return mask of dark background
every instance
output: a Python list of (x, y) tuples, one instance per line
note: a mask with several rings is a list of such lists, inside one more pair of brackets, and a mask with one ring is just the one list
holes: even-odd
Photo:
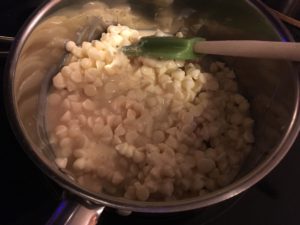
[[(299, 167), (300, 161), (300, 139), (299, 137), (288, 154), (278, 166), (272, 172), (256, 185), (242, 194), (230, 200), (203, 210), (167, 215), (157, 215), (135, 214), (125, 217), (120, 216), (110, 209), (105, 211), (100, 224), (152, 224), (188, 224), (231, 225), (300, 225), (300, 197), (299, 193), (300, 187), (300, 171)], [(1, 178), (0, 225), (37, 225), (45, 223), (61, 200), (62, 189), (60, 188), (43, 174), (38, 169), (21, 149), (9, 126), (7, 116), (4, 111), (3, 98), (3, 71), (5, 62), (5, 58), (0, 58), (1, 91), (0, 108), (0, 125), (1, 133), (0, 164)], [(40, 0), (27, 0), (22, 1), (12, 0), (7, 1), (0, 0), (0, 35), (7, 35), (14, 36), (21, 26), (32, 12), (42, 1)], [(281, 1), (265, 1), (278, 10), (284, 9), (286, 1)], [(292, 27), (289, 27), (296, 40), (300, 40), (300, 31)], [(298, 4), (295, 4), (292, 10), (288, 10), (294, 17), (298, 18)]]

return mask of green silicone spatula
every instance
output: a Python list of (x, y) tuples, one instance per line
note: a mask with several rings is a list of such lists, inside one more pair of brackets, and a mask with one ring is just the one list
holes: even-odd
[(300, 61), (300, 43), (286, 42), (263, 41), (243, 40), (208, 41), (200, 37), (190, 38), (166, 37), (146, 36), (148, 37), (142, 37), (138, 43), (133, 45), (123, 47), (123, 52), (129, 56), (145, 56), (154, 58), (184, 60), (193, 60), (198, 58), (205, 54), (247, 57), (258, 58), (283, 59), (293, 61)]

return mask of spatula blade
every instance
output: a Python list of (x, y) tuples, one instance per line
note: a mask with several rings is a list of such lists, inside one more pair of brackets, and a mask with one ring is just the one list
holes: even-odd
[(133, 45), (123, 47), (122, 50), (125, 54), (132, 57), (143, 56), (154, 58), (164, 59), (185, 60), (193, 60), (198, 59), (201, 55), (194, 52), (193, 47), (195, 43), (201, 41), (205, 41), (205, 39), (199, 37), (189, 38), (167, 37), (146, 36), (148, 37), (142, 37), (138, 43)]

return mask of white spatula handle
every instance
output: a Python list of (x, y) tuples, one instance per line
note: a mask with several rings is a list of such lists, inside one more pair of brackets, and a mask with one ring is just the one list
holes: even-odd
[(197, 42), (194, 47), (194, 51), (198, 53), (220, 55), (234, 56), (249, 57), (261, 58), (278, 59), (284, 59), (294, 61), (300, 61), (300, 43), (286, 42), (257, 41), (239, 40), (229, 40), (225, 41), (205, 41)]

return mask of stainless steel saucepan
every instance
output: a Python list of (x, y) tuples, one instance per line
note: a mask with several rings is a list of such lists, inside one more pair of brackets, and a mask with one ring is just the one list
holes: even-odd
[[(104, 194), (93, 193), (78, 185), (67, 172), (59, 169), (54, 162), (50, 146), (43, 127), (41, 106), (45, 101), (44, 96), (48, 87), (50, 78), (59, 69), (65, 53), (64, 46), (66, 40), (73, 40), (79, 43), (105, 31), (106, 25), (119, 23), (138, 29), (148, 29), (159, 28), (172, 33), (182, 29), (195, 35), (199, 35), (211, 40), (224, 39), (244, 39), (293, 41), (289, 33), (277, 19), (257, 1), (237, 0), (227, 1), (209, 0), (173, 0), (123, 0), (97, 1), (91, 4), (84, 0), (53, 0), (48, 2), (36, 11), (16, 37), (8, 59), (5, 77), (5, 85), (6, 108), (15, 134), (27, 153), (43, 172), (67, 190), (78, 198), (74, 200), (65, 199), (47, 224), (95, 224), (104, 207), (111, 207), (128, 212), (132, 211), (154, 213), (162, 213), (183, 211), (206, 207), (232, 197), (242, 192), (256, 183), (272, 170), (286, 154), (293, 143), (299, 130), (300, 121), (299, 114), (299, 77), (295, 65), (290, 62), (283, 61), (222, 57), (236, 72), (239, 84), (244, 95), (250, 100), (252, 107), (252, 114), (255, 119), (255, 131), (256, 141), (254, 149), (246, 161), (240, 173), (232, 184), (207, 195), (178, 201), (156, 202), (145, 202), (129, 200)], [(95, 21), (100, 23), (95, 27)]]

